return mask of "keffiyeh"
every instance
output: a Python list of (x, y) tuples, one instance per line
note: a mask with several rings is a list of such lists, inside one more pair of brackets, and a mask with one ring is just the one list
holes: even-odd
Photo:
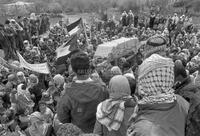
[(139, 71), (138, 87), (138, 91), (139, 95), (143, 98), (139, 101), (140, 104), (144, 104), (163, 103), (169, 103), (174, 102), (174, 101), (176, 98), (174, 92), (174, 90), (172, 89), (174, 82), (174, 65), (172, 60), (167, 58), (162, 57), (158, 55), (154, 54), (144, 61), (142, 65), (140, 66)]

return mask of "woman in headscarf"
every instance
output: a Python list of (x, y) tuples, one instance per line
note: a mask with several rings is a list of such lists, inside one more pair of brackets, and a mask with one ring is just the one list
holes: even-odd
[(131, 96), (131, 92), (128, 80), (127, 78), (121, 75), (117, 75), (112, 78), (109, 84), (109, 92), (110, 98), (104, 101), (98, 105), (97, 110), (96, 116), (97, 118), (96, 124), (94, 129), (94, 133), (99, 135), (102, 136), (125, 136), (128, 127), (128, 123), (129, 119), (134, 112), (135, 110), (136, 102), (136, 98), (132, 98)]
[(111, 72), (113, 76), (118, 75), (122, 75), (121, 69), (117, 66), (115, 66), (111, 68)]
[(18, 84), (16, 97), (17, 99), (17, 106), (25, 111), (26, 110), (30, 110), (28, 111), (32, 112), (32, 108), (34, 107), (34, 102), (32, 101), (30, 92), (27, 90), (26, 91), (26, 86), (24, 84), (20, 84), (19, 86)]
[(174, 82), (174, 64), (172, 60), (168, 58), (161, 57), (161, 55), (153, 54), (142, 63), (139, 68), (138, 75), (139, 73), (138, 80), (138, 93), (141, 98), (138, 102), (139, 110), (137, 116), (133, 120), (130, 127), (127, 132), (127, 136), (185, 136), (185, 123), (189, 107), (188, 102), (180, 96), (174, 94), (174, 90), (172, 89)]
[(51, 134), (51, 125), (47, 123), (44, 122), (42, 114), (39, 112), (35, 112), (31, 114), (30, 117), (30, 125), (26, 130), (25, 132), (27, 136), (50, 136)]
[(65, 123), (67, 124), (62, 124), (58, 130), (56, 134), (58, 136), (81, 136), (79, 135), (83, 134), (82, 130), (76, 126), (71, 123)]
[(42, 97), (42, 91), (40, 86), (39, 85), (39, 80), (37, 76), (33, 74), (31, 74), (28, 78), (27, 88), (28, 90), (31, 94), (31, 96), (35, 104), (34, 109), (34, 111), (38, 109), (38, 104)]
[(20, 71), (20, 72), (17, 73), (18, 83), (22, 84), (27, 85), (27, 80), (24, 73)]

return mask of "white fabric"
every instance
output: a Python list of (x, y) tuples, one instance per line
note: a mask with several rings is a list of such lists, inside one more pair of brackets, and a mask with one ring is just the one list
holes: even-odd
[(49, 68), (47, 63), (35, 64), (30, 64), (27, 62), (25, 60), (19, 53), (20, 52), (17, 52), (20, 62), (20, 66), (24, 68), (28, 69), (32, 71), (39, 72), (37, 73), (49, 74), (50, 73)]

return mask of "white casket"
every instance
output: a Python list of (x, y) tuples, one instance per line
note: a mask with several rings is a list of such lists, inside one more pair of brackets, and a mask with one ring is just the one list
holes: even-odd
[(138, 38), (134, 37), (135, 38), (127, 38), (121, 37), (123, 38), (118, 39), (105, 43), (98, 45), (97, 49), (94, 56), (97, 57), (103, 57), (103, 58), (111, 56), (115, 59), (119, 58), (120, 57), (124, 56), (130, 53), (131, 52), (137, 53), (139, 46), (139, 42)]

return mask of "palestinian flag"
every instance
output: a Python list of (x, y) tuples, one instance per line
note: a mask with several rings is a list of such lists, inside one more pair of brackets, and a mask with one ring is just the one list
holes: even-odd
[(70, 35), (72, 35), (76, 34), (84, 29), (83, 28), (82, 18), (80, 18), (80, 19), (71, 24), (67, 26), (67, 30)]
[(68, 41), (56, 49), (57, 59), (56, 63), (57, 67), (59, 65), (66, 64), (67, 60), (72, 52), (73, 52), (79, 49), (78, 46), (77, 39), (77, 35), (73, 35)]

